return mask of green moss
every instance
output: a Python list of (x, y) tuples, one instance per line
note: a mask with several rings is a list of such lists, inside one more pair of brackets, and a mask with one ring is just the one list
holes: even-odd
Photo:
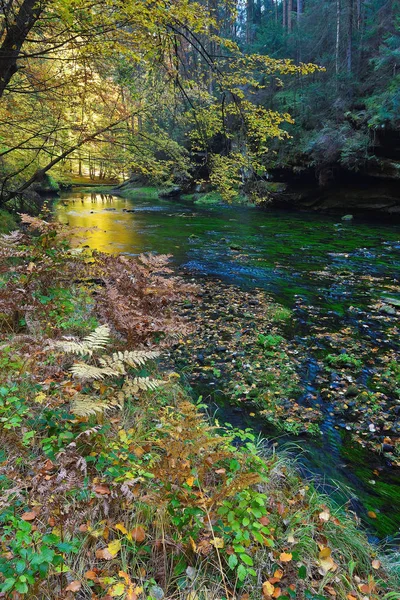
[(16, 220), (14, 216), (8, 212), (3, 210), (0, 210), (0, 233), (7, 233), (15, 229), (16, 229)]
[(138, 199), (136, 198), (145, 199), (150, 199), (154, 200), (159, 199), (159, 194), (162, 188), (154, 187), (133, 187), (125, 186), (120, 189), (114, 189), (113, 194), (121, 196), (125, 198), (132, 199)]
[(336, 356), (331, 354), (326, 357), (326, 360), (329, 365), (333, 367), (344, 367), (342, 368), (350, 367), (354, 367), (358, 369), (362, 367), (362, 360), (358, 359), (352, 355), (345, 353)]
[(194, 201), (196, 205), (214, 205), (223, 203), (223, 200), (221, 194), (215, 191), (214, 191), (204, 194), (200, 194), (195, 201)]

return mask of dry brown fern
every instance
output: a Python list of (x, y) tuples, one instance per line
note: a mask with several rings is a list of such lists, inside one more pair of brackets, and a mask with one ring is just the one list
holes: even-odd
[(192, 285), (186, 284), (182, 279), (171, 276), (172, 270), (168, 267), (169, 255), (141, 255), (135, 259), (124, 256), (113, 256), (97, 253), (95, 257), (95, 271), (104, 284), (97, 295), (97, 309), (104, 318), (114, 326), (116, 330), (124, 336), (130, 347), (136, 347), (142, 343), (149, 345), (157, 338), (158, 342), (167, 342), (173, 336), (182, 335), (188, 327), (181, 319), (177, 318), (172, 309), (174, 301), (182, 300), (182, 296), (193, 294), (197, 289)]

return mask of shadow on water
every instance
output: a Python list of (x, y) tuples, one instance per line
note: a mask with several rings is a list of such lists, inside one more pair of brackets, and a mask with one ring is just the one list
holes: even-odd
[[(87, 235), (86, 245), (101, 251), (134, 255), (149, 251), (171, 254), (176, 265), (192, 278), (209, 277), (250, 290), (254, 288), (265, 289), (278, 302), (294, 310), (295, 321), (289, 335), (302, 346), (303, 358), (301, 372), (304, 393), (297, 401), (305, 406), (317, 404), (323, 409), (322, 435), (317, 438), (284, 436), (272, 427), (250, 416), (249, 412), (231, 406), (216, 394), (210, 398), (211, 406), (219, 406), (219, 418), (239, 427), (250, 427), (281, 447), (290, 443), (304, 474), (315, 476), (321, 487), (341, 502), (349, 501), (351, 507), (379, 537), (396, 534), (400, 525), (400, 475), (398, 469), (390, 468), (381, 457), (354, 443), (345, 427), (338, 427), (336, 418), (329, 403), (321, 399), (317, 381), (320, 367), (318, 361), (318, 341), (313, 355), (304, 340), (322, 323), (334, 332), (350, 325), (359, 331), (360, 339), (372, 339), (378, 347), (390, 347), (398, 351), (396, 341), (388, 335), (388, 326), (384, 319), (371, 314), (370, 306), (386, 294), (400, 298), (398, 279), (400, 275), (400, 226), (364, 222), (342, 223), (335, 217), (227, 207), (203, 208), (174, 200), (130, 200), (114, 196), (76, 192), (64, 195), (54, 208), (56, 219), (72, 226), (98, 227)], [(364, 366), (361, 383), (366, 384), (372, 372)], [(379, 512), (379, 519), (371, 520), (367, 511)], [(206, 395), (209, 390), (198, 388), (197, 393)]]

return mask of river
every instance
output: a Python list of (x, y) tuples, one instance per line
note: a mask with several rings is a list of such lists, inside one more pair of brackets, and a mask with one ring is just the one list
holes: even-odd
[[(323, 490), (334, 495), (339, 502), (348, 502), (370, 531), (371, 539), (394, 538), (400, 527), (400, 455), (398, 450), (400, 403), (399, 371), (395, 366), (399, 351), (398, 338), (400, 295), (400, 225), (362, 221), (358, 218), (343, 222), (340, 217), (236, 207), (202, 207), (176, 200), (127, 199), (103, 194), (73, 192), (63, 195), (55, 206), (55, 216), (61, 222), (74, 226), (97, 228), (87, 234), (86, 245), (103, 252), (137, 254), (144, 252), (168, 253), (179, 271), (198, 282), (220, 282), (220, 291), (236, 289), (248, 294), (264, 289), (273, 300), (292, 311), (293, 317), (285, 330), (291, 350), (296, 355), (298, 375), (301, 387), (297, 400), (301, 410), (314, 410), (319, 416), (320, 433), (315, 436), (304, 435), (294, 436), (267, 423), (250, 409), (233, 407), (223, 401), (219, 419), (253, 428), (281, 446), (289, 442), (305, 473), (314, 477)], [(208, 394), (209, 387), (200, 377), (194, 388), (211, 402), (220, 401), (215, 395)]]

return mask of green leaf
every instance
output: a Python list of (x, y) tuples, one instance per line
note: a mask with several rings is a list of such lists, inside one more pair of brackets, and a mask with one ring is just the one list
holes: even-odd
[(0, 589), (3, 594), (11, 589), (12, 589), (16, 581), (14, 578), (8, 578), (0, 585)]
[(307, 570), (305, 566), (303, 565), (299, 568), (298, 573), (298, 577), (303, 580), (306, 578), (307, 574)]
[(236, 554), (232, 554), (229, 556), (228, 563), (229, 567), (232, 569), (234, 569), (238, 563), (238, 559)]
[(252, 565), (254, 564), (252, 558), (247, 554), (240, 554), (240, 559), (246, 564), (250, 566), (254, 566)]
[(25, 582), (17, 581), (15, 584), (15, 588), (18, 592), (22, 594), (26, 594), (28, 591), (28, 586)]
[(240, 564), (237, 570), (237, 576), (240, 582), (244, 581), (247, 575), (247, 570), (245, 566), (241, 564)]
[(17, 562), (15, 568), (16, 572), (19, 574), (23, 573), (25, 571), (26, 565), (25, 561), (20, 561), (22, 560), (18, 561)]

